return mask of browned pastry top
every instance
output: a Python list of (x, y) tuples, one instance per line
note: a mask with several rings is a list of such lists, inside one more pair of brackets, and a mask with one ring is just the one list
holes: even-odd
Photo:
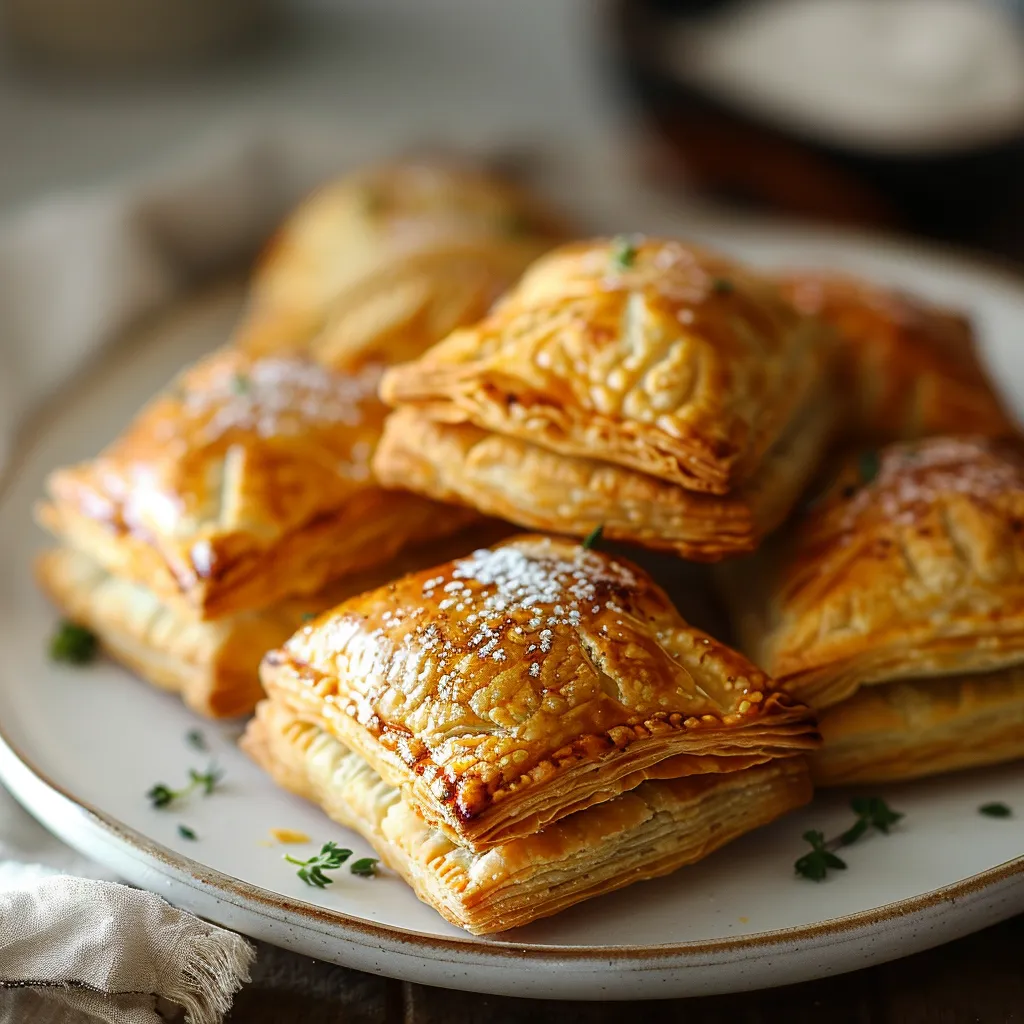
[(369, 761), (389, 781), (407, 788), (427, 819), (445, 824), (463, 838), (500, 825), (480, 817), (501, 818), (500, 828), (535, 830), (521, 803), (536, 800), (529, 813), (553, 818), (636, 785), (645, 777), (666, 777), (745, 766), (814, 746), (815, 732), (810, 712), (784, 695), (744, 657), (683, 621), (659, 587), (638, 567), (563, 539), (526, 534), (344, 602), (296, 633), (283, 649), (267, 655), (262, 674), (268, 693), (318, 722)]
[(858, 438), (885, 441), (948, 433), (1006, 434), (1016, 428), (982, 368), (970, 319), (960, 312), (936, 306), (911, 295), (838, 274), (816, 272), (790, 275), (782, 279), (783, 290), (801, 311), (820, 317), (835, 328), (841, 341), (839, 364), (845, 392), (851, 402), (850, 433)]
[(829, 335), (816, 320), (797, 313), (770, 281), (730, 260), (679, 241), (640, 237), (584, 241), (564, 246), (539, 259), (490, 315), (474, 326), (458, 330), (415, 362), (388, 371), (381, 392), (390, 404), (415, 406), (439, 421), (466, 422), (570, 455), (581, 455), (631, 467), (694, 490), (723, 494), (750, 475), (823, 383), (831, 358)]

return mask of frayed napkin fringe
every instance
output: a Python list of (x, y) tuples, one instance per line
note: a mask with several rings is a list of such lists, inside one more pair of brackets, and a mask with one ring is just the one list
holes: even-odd
[(256, 955), (254, 946), (237, 934), (221, 932), (216, 935), (204, 934), (193, 936), (187, 943), (187, 964), (177, 979), (169, 979), (166, 988), (161, 991), (161, 995), (184, 1008), (186, 1024), (219, 1024), (231, 1006), (235, 994), (250, 977), (250, 969)]

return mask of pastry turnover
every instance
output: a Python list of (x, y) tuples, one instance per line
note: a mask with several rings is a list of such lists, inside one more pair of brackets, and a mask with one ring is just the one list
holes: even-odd
[(527, 535), (402, 579), (347, 601), (302, 628), (281, 648), (266, 655), (260, 673), (268, 697), (329, 734), (361, 758), (430, 825), (456, 844), (478, 852), (535, 832), (558, 820), (635, 788), (645, 780), (730, 772), (809, 750), (818, 743), (810, 710), (781, 692), (743, 657), (683, 621), (660, 589), (640, 569), (566, 540)]
[(241, 745), (283, 786), (320, 804), (330, 817), (362, 834), (423, 900), (449, 921), (477, 935), (503, 931), (549, 916), (584, 900), (698, 861), (729, 841), (809, 801), (812, 791), (804, 759), (793, 757), (722, 774), (706, 774), (661, 781), (647, 781), (600, 804), (576, 812), (534, 834), (508, 840), (479, 853), (460, 845), (422, 818), (404, 790), (388, 783), (365, 761), (322, 728), (275, 701), (263, 701), (249, 725)]
[(370, 475), (370, 460), (386, 410), (376, 396), (378, 367), (343, 376), (298, 357), (258, 359), (226, 349), (192, 367), (144, 409), (127, 431), (94, 460), (54, 472), (48, 482), (49, 500), (39, 509), (39, 519), (69, 547), (84, 552), (109, 574), (147, 587), (159, 601), (197, 619), (210, 619), (267, 607), (288, 596), (316, 593), (331, 579), (386, 560), (407, 543), (449, 533), (467, 521), (467, 513), (408, 494), (383, 490)]
[(386, 583), (394, 576), (433, 564), (439, 556), (457, 556), (509, 532), (502, 524), (486, 524), (429, 544), (408, 549), (383, 564), (342, 577), (315, 594), (284, 599), (265, 608), (241, 612), (211, 621), (201, 621), (162, 601), (145, 586), (110, 574), (86, 555), (66, 547), (44, 552), (36, 562), (36, 574), (42, 588), (67, 617), (92, 631), (113, 656), (149, 682), (180, 695), (193, 710), (211, 717), (229, 717), (250, 713), (263, 693), (257, 672), (263, 653), (284, 643), (303, 622), (347, 598)]
[[(798, 314), (771, 283), (731, 261), (675, 241), (625, 238), (574, 243), (536, 261), (517, 287), (479, 324), (455, 332), (416, 361), (387, 371), (381, 393), (390, 404), (415, 407), (441, 423), (468, 423), (567, 455), (597, 459), (637, 470), (696, 492), (724, 495), (756, 473), (766, 455), (820, 394), (829, 371), (830, 345), (816, 320)], [(820, 423), (805, 428), (823, 431)]]
[(509, 183), (472, 167), (438, 160), (412, 160), (359, 171), (322, 188), (294, 213), (275, 236), (255, 273), (248, 310), (234, 340), (239, 347), (258, 355), (301, 352), (336, 368), (354, 369), (370, 361), (392, 362), (414, 358), (453, 329), (482, 317), (496, 298), (512, 284), (531, 260), (566, 237), (562, 222), (533, 197)]
[(887, 441), (950, 433), (1005, 434), (1015, 429), (1013, 421), (1002, 405), (981, 364), (970, 319), (959, 312), (935, 306), (904, 292), (890, 290), (838, 274), (807, 273), (789, 275), (781, 280), (784, 292), (802, 312), (819, 316), (836, 329), (840, 340), (839, 369), (843, 394), (850, 400), (848, 434), (863, 440)]
[(729, 261), (678, 242), (620, 238), (569, 245), (541, 259), (487, 319), (453, 334), (417, 361), (385, 372), (381, 393), (398, 411), (388, 419), (373, 467), (381, 482), (497, 514), (526, 527), (584, 535), (601, 522), (610, 537), (709, 561), (752, 550), (787, 515), (830, 439), (836, 409), (829, 376), (831, 345), (817, 322), (796, 313), (771, 284)]
[(812, 761), (819, 781), (832, 783), (903, 778), (1024, 756), (1024, 481), (1024, 446), (1017, 440), (937, 438), (895, 445), (850, 459), (830, 487), (786, 533), (752, 558), (722, 568), (722, 575), (742, 649), (797, 697), (819, 709), (825, 745)]

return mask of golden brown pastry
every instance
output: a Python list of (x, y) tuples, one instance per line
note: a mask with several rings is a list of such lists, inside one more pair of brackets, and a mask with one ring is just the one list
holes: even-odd
[(260, 674), (268, 696), (324, 730), (361, 757), (430, 824), (456, 843), (479, 851), (534, 832), (567, 815), (634, 788), (647, 779), (734, 771), (811, 749), (818, 743), (813, 717), (741, 656), (682, 620), (658, 586), (637, 567), (566, 540), (527, 535), (405, 578), (345, 602), (299, 630), (282, 648), (265, 656)]
[(820, 711), (819, 724), (825, 744), (813, 757), (815, 781), (820, 785), (842, 785), (910, 779), (960, 769), (1008, 762), (1024, 756), (1024, 664), (1005, 669), (908, 680), (864, 687), (849, 699)]
[(537, 200), (511, 184), (481, 170), (450, 161), (420, 159), (361, 170), (322, 188), (297, 210), (275, 236), (256, 271), (248, 310), (234, 342), (255, 355), (301, 352), (336, 368), (354, 369), (370, 361), (394, 362), (414, 358), (455, 328), (478, 319), (517, 278), (531, 260), (566, 237), (564, 224)]
[(698, 493), (638, 471), (595, 459), (562, 455), (518, 438), (488, 432), (472, 424), (436, 422), (416, 408), (401, 408), (389, 417), (374, 459), (375, 476), (386, 486), (405, 487), (443, 502), (457, 502), (528, 528), (584, 536), (600, 524), (606, 537), (669, 551), (687, 559), (706, 562), (753, 551), (765, 535), (782, 523), (801, 491), (828, 437), (823, 425), (832, 421), (831, 396), (823, 396), (765, 456), (757, 474), (730, 496)]
[(1021, 441), (966, 437), (930, 439), (895, 445), (850, 459), (827, 491), (785, 533), (753, 557), (721, 569), (741, 648), (797, 697), (820, 709), (825, 745), (812, 762), (818, 779), (831, 783), (902, 778), (1024, 756), (1024, 683), (1024, 446)]
[(467, 423), (567, 455), (595, 459), (635, 469), (694, 491), (723, 495), (754, 475), (768, 452), (821, 393), (828, 372), (832, 348), (816, 320), (798, 314), (771, 283), (733, 262), (676, 241), (646, 238), (585, 241), (565, 246), (540, 259), (488, 317), (472, 327), (456, 331), (417, 361), (386, 372), (381, 393), (391, 405), (412, 407), (443, 423)]
[(815, 272), (790, 274), (781, 280), (784, 292), (802, 312), (820, 317), (835, 328), (840, 339), (839, 375), (849, 402), (848, 433), (856, 438), (883, 442), (939, 434), (960, 433), (1005, 434), (1017, 429), (981, 365), (971, 322), (963, 313), (935, 306), (904, 292), (887, 289), (845, 275)]
[(160, 601), (198, 619), (211, 619), (268, 606), (287, 596), (315, 593), (333, 578), (386, 560), (405, 544), (452, 532), (467, 521), (467, 513), (408, 494), (383, 490), (371, 477), (370, 460), (386, 412), (375, 394), (379, 368), (343, 376), (300, 357), (257, 359), (225, 349), (193, 366), (143, 410), (126, 432), (94, 460), (54, 472), (48, 481), (49, 501), (38, 510), (41, 521), (68, 546), (84, 552), (112, 575), (147, 586)]
[(427, 824), (402, 790), (387, 783), (363, 760), (326, 731), (275, 701), (263, 701), (243, 738), (242, 745), (281, 785), (320, 804), (333, 819), (365, 836), (387, 864), (407, 881), (419, 897), (452, 923), (477, 935), (512, 929), (558, 912), (574, 904), (697, 861), (733, 839), (809, 801), (812, 790), (803, 758), (788, 758), (738, 771), (645, 782), (636, 788), (566, 817), (535, 834), (507, 840), (482, 853), (458, 845), (445, 833)]
[(440, 557), (455, 557), (509, 533), (508, 527), (496, 523), (483, 525), (435, 542), (404, 550), (386, 563), (336, 579), (315, 595), (287, 598), (262, 609), (237, 613), (212, 621), (200, 621), (163, 602), (145, 586), (111, 575), (86, 555), (66, 547), (44, 552), (36, 562), (37, 579), (50, 598), (68, 618), (94, 632), (111, 655), (152, 684), (179, 694), (192, 709), (211, 718), (230, 717), (250, 713), (263, 694), (257, 673), (263, 653), (284, 643), (304, 621), (354, 595), (379, 586), (398, 575), (433, 564)]

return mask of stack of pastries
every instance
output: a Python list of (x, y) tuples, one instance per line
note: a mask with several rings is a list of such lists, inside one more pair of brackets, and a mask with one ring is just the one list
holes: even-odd
[[(254, 711), (241, 745), (278, 782), (364, 836), (428, 905), (476, 935), (512, 929), (604, 892), (675, 870), (811, 799), (811, 784), (880, 782), (1024, 756), (1024, 443), (985, 375), (968, 318), (905, 294), (824, 270), (770, 275), (684, 241), (635, 236), (562, 243), (564, 225), (537, 200), (476, 170), (415, 163), (355, 174), (316, 195), (282, 228), (257, 271), (247, 309), (230, 346), (182, 374), (99, 459), (54, 473), (39, 517), (62, 543), (39, 562), (42, 583), (69, 615), (93, 629), (114, 655), (209, 715)], [(607, 541), (661, 553), (646, 563), (719, 562), (705, 582), (723, 590), (738, 650), (684, 620), (655, 580)]]
[(280, 784), (321, 804), (330, 816), (361, 833), (424, 900), (450, 921), (478, 934), (508, 929), (625, 885), (674, 870), (811, 799), (806, 764), (797, 755), (817, 745), (811, 710), (781, 692), (745, 658), (683, 621), (661, 590), (640, 568), (564, 539), (524, 534), (347, 601), (305, 627), (264, 661), (262, 675), (267, 694), (242, 743)]

